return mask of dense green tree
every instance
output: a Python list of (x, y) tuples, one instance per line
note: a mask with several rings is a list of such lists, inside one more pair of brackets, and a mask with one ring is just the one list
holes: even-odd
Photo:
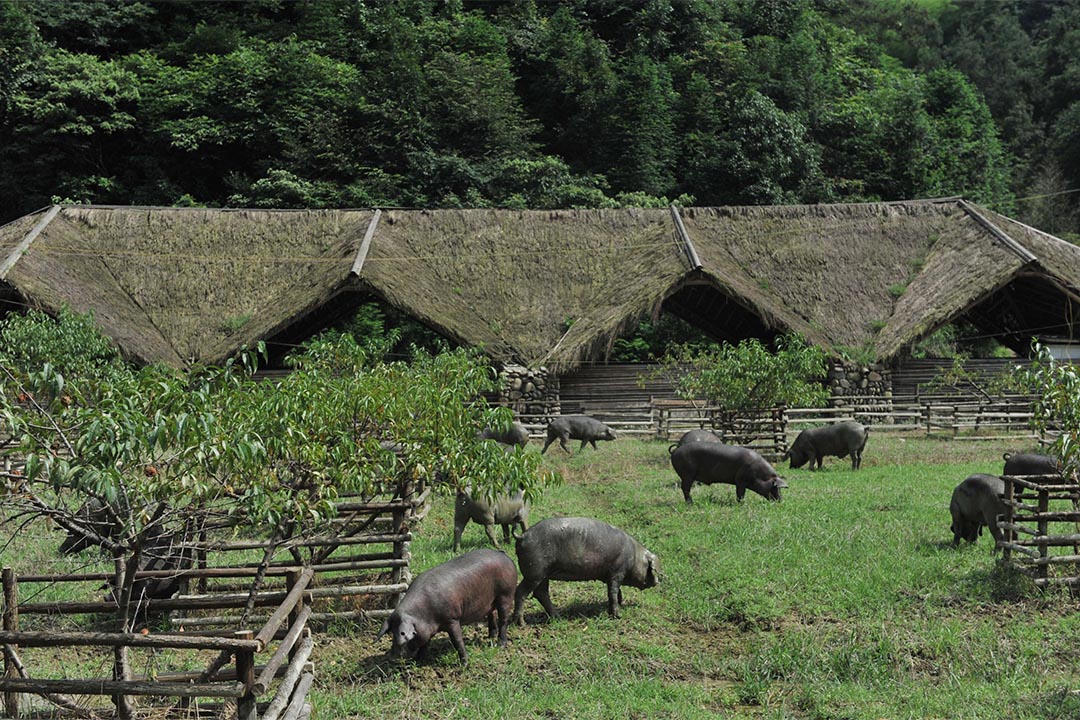
[(1080, 92), (1080, 6), (1072, 2), (1036, 3), (989, 0), (955, 3), (795, 0), (570, 0), (564, 3), (409, 0), (267, 0), (157, 3), (146, 0), (5, 0), (0, 9), (0, 222), (59, 198), (93, 202), (320, 207), (378, 205), (509, 207), (594, 207), (662, 203), (675, 194), (706, 204), (811, 202), (963, 194), (1009, 211), (1009, 197), (1053, 185), (1062, 202), (1017, 204), (1067, 233), (1077, 219), (1074, 101)]
[(131, 171), (124, 161), (136, 122), (134, 114), (138, 97), (138, 87), (134, 76), (114, 61), (103, 61), (91, 55), (52, 49), (41, 55), (30, 78), (13, 98), (4, 145), (0, 146), (0, 197), (21, 199), (24, 208), (42, 206), (55, 196), (77, 201), (123, 202), (129, 187), (123, 177)]

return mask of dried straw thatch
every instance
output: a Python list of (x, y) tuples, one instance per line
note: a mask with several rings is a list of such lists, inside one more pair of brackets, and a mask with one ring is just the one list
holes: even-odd
[(687, 270), (680, 257), (669, 210), (540, 211), (446, 210), (387, 213), (381, 220), (361, 277), (397, 305), (404, 307), (432, 326), (475, 345), (482, 345), (495, 357), (516, 360), (528, 365), (571, 365), (609, 346), (628, 324), (657, 308), (672, 284)]
[(244, 345), (266, 336), (331, 299), (347, 281), (355, 250), (372, 212), (286, 212), (148, 208), (105, 208), (66, 206), (41, 232), (6, 277), (31, 303), (49, 309), (66, 305), (79, 312), (93, 312), (96, 321), (130, 356), (142, 360), (181, 364), (194, 361), (217, 362)]
[[(774, 332), (797, 331), (828, 349), (861, 348), (881, 358), (892, 357), (946, 321), (993, 305), (985, 300), (1035, 287), (1046, 293), (1039, 312), (1063, 315), (1057, 297), (1080, 298), (1080, 248), (957, 199), (876, 204), (682, 209), (677, 216), (668, 210), (502, 211), (490, 210), (387, 211), (372, 225), (373, 211), (272, 211), (66, 206), (26, 217), (0, 228), (1, 277), (31, 303), (51, 310), (64, 305), (89, 312), (131, 357), (175, 363), (220, 361), (241, 346), (286, 328), (347, 290), (369, 290), (459, 343), (480, 346), (495, 360), (568, 369), (587, 359), (603, 358), (619, 334), (693, 285), (695, 305), (704, 291), (744, 309)], [(368, 227), (375, 228), (357, 278), (349, 275)], [(983, 311), (982, 321), (1003, 316)]]

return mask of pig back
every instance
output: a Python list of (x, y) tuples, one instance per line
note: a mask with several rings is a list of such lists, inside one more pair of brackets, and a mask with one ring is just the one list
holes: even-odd
[(1011, 454), (1006, 453), (1003, 457), (1005, 461), (1003, 475), (1058, 475), (1061, 471), (1060, 463), (1056, 458), (1045, 455), (1030, 453)]
[(721, 438), (711, 431), (702, 429), (695, 429), (683, 433), (675, 447), (681, 447), (689, 443), (696, 442), (703, 442), (722, 443)]
[(1005, 492), (1005, 483), (1000, 477), (984, 474), (972, 474), (958, 485), (953, 494), (952, 502), (965, 517), (991, 525), (997, 515), (1005, 513), (1006, 507), (1000, 496)]
[(817, 455), (843, 456), (855, 451), (862, 447), (866, 439), (866, 432), (864, 426), (854, 421), (846, 421), (841, 423), (804, 430), (797, 439), (796, 443), (805, 436), (806, 443), (815, 450)]
[(727, 445), (717, 442), (692, 442), (677, 449), (672, 453), (671, 460), (673, 467), (681, 478), (692, 477), (700, 484), (735, 483), (738, 478), (759, 478), (763, 480), (773, 477), (776, 473), (770, 464), (755, 452), (740, 447)]
[(396, 613), (425, 619), (442, 627), (449, 621), (455, 619), (464, 624), (483, 621), (493, 608), (496, 598), (512, 597), (517, 583), (517, 572), (514, 563), (505, 553), (485, 548), (466, 553), (419, 574), (397, 606)]
[(526, 504), (523, 491), (519, 490), (512, 495), (506, 494), (497, 495), (492, 503), (482, 496), (472, 497), (471, 488), (465, 491), (459, 490), (456, 497), (455, 516), (455, 521), (459, 522), (467, 518), (479, 524), (508, 524), (523, 516)]
[(517, 544), (517, 554), (522, 575), (527, 578), (541, 577), (559, 580), (605, 580), (616, 574), (624, 574), (631, 569), (640, 546), (628, 533), (599, 520), (577, 517), (562, 517), (543, 520), (527, 530)]

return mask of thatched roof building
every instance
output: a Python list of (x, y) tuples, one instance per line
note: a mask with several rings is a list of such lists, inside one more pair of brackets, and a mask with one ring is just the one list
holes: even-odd
[(828, 349), (861, 348), (889, 360), (944, 323), (963, 317), (1022, 352), (1033, 335), (1072, 335), (1073, 303), (1080, 299), (1080, 248), (984, 209), (954, 198), (933, 201), (809, 206), (553, 211), (455, 210), (348, 210), (290, 211), (74, 206), (55, 206), (0, 227), (0, 280), (8, 301), (54, 310), (64, 306), (88, 312), (132, 359), (173, 363), (217, 362), (254, 340), (314, 333), (327, 307), (349, 306), (348, 298), (378, 296), (456, 342), (482, 347), (494, 360), (569, 369), (585, 360), (603, 358), (616, 338), (640, 319), (669, 310), (717, 338), (733, 340), (796, 331)]

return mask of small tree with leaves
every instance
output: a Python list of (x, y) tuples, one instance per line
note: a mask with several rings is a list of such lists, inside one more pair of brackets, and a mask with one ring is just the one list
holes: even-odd
[(737, 345), (725, 344), (703, 348), (682, 345), (672, 349), (661, 363), (661, 371), (671, 379), (677, 395), (688, 400), (706, 403), (720, 407), (719, 424), (721, 428), (737, 437), (745, 434), (746, 428), (741, 426), (739, 417), (750, 412), (782, 406), (802, 407), (823, 404), (828, 396), (823, 383), (827, 357), (824, 350), (807, 344), (799, 334), (777, 337), (775, 353), (757, 339), (745, 339)]
[[(451, 487), (470, 483), (476, 492), (491, 494), (516, 486), (534, 495), (543, 483), (537, 454), (507, 453), (475, 439), (479, 427), (510, 422), (505, 409), (490, 409), (479, 397), (495, 380), (480, 355), (462, 350), (433, 356), (420, 354), (411, 362), (382, 362), (393, 336), (382, 345), (359, 345), (348, 336), (332, 335), (317, 339), (293, 359), (296, 369), (277, 385), (252, 379), (258, 353), (245, 353), (221, 366), (179, 370), (158, 366), (132, 368), (114, 357), (103, 363), (64, 361), (70, 375), (41, 360), (63, 347), (101, 349), (100, 335), (82, 317), (63, 315), (55, 322), (35, 315), (9, 318), (0, 325), (0, 337), (19, 335), (27, 352), (0, 357), (0, 415), (10, 441), (5, 523), (11, 527), (40, 516), (51, 517), (60, 527), (89, 537), (134, 571), (151, 537), (200, 524), (221, 527), (250, 536), (270, 534), (265, 568), (275, 546), (291, 537), (329, 530), (336, 499), (343, 494), (374, 495), (406, 477), (430, 476)], [(91, 501), (107, 512), (110, 531), (104, 534), (78, 510)], [(115, 580), (118, 599), (130, 599), (135, 574), (120, 570)], [(121, 601), (119, 624), (129, 630), (133, 615)], [(297, 562), (317, 560), (314, 548)]]
[(1033, 345), (1033, 361), (1027, 366), (1016, 366), (1011, 373), (1014, 389), (1030, 392), (1033, 396), (1033, 429), (1038, 432), (1052, 431), (1057, 435), (1048, 449), (1059, 458), (1067, 471), (1074, 473), (1080, 468), (1080, 369), (1073, 362), (1056, 360), (1047, 349), (1036, 341)]

